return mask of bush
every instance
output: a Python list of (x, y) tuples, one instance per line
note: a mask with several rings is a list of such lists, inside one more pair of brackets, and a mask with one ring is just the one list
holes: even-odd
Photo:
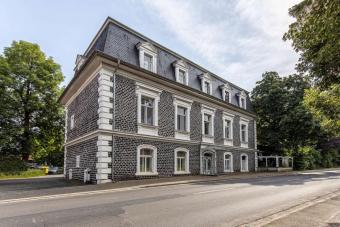
[(304, 147), (299, 147), (297, 151), (293, 152), (294, 162), (294, 169), (296, 170), (300, 170), (313, 169), (320, 168), (322, 165), (322, 157), (319, 151), (314, 148), (315, 147), (307, 146), (302, 146)]
[(32, 177), (41, 176), (45, 175), (43, 171), (39, 169), (30, 169), (26, 171), (14, 172), (0, 172), (0, 179), (4, 179), (19, 178), (27, 178)]
[(322, 151), (321, 156), (322, 154), (322, 167), (326, 168), (330, 168), (334, 167), (339, 166), (339, 155), (337, 150), (333, 149), (329, 149), (329, 150)]
[(16, 172), (25, 171), (28, 169), (24, 161), (21, 160), (17, 158), (13, 157), (11, 158), (5, 158), (0, 161), (0, 172)]

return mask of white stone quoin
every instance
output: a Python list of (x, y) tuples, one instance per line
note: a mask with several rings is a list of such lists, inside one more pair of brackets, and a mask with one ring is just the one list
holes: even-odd
[(112, 122), (113, 118), (113, 114), (109, 112), (111, 108), (112, 110), (114, 104), (109, 100), (114, 98), (113, 97), (113, 92), (110, 90), (113, 89), (113, 82), (111, 82), (111, 79), (113, 75), (113, 73), (105, 69), (101, 69), (98, 81), (99, 85), (98, 91), (99, 95), (98, 100), (99, 107), (98, 112), (99, 118), (97, 124), (98, 122), (98, 128), (101, 129), (112, 130), (112, 124), (109, 123)]
[(112, 157), (109, 157), (109, 152), (112, 152), (112, 146), (109, 145), (109, 142), (112, 141), (112, 136), (103, 135), (99, 135), (98, 137), (97, 146), (97, 151), (96, 155), (97, 159), (96, 168), (97, 171), (96, 178), (98, 184), (103, 183), (111, 182), (113, 180), (109, 179), (108, 174), (112, 174), (112, 168), (109, 168), (109, 164), (112, 163)]

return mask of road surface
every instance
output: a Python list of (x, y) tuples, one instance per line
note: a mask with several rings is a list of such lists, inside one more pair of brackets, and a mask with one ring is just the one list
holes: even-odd
[(216, 182), (201, 182), (186, 184), (153, 187), (120, 189), (115, 191), (109, 191), (97, 194), (88, 193), (46, 197), (37, 197), (32, 199), (0, 200), (0, 226), (117, 226), (235, 226), (244, 224), (251, 225), (252, 222), (314, 199), (319, 196), (340, 191), (340, 170), (326, 170), (324, 171), (312, 172), (295, 175), (236, 180), (224, 180)]

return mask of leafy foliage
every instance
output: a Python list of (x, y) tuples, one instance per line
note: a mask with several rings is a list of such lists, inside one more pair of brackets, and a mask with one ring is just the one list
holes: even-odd
[(23, 41), (18, 42), (14, 41), (11, 46), (4, 49), (4, 53), (0, 57), (0, 100), (4, 105), (0, 105), (0, 115), (2, 120), (0, 122), (0, 141), (4, 142), (0, 149), (3, 154), (19, 152), (26, 160), (30, 154), (38, 152), (43, 148), (47, 154), (53, 152), (61, 152), (61, 146), (63, 139), (63, 113), (60, 105), (57, 101), (61, 91), (59, 86), (63, 79), (60, 67), (51, 57), (47, 58), (38, 45)]
[(305, 89), (309, 87), (309, 83), (302, 77), (298, 75), (292, 75), (288, 77), (282, 78), (275, 72), (267, 72), (262, 75), (262, 80), (257, 82), (256, 86), (252, 92), (252, 101), (258, 117), (257, 122), (257, 127), (258, 131), (257, 135), (259, 146), (259, 148), (270, 153), (282, 154), (287, 150), (296, 150), (299, 146), (303, 146), (315, 143), (319, 134), (319, 130), (318, 123), (314, 121), (313, 117), (304, 106), (302, 103)]
[(319, 120), (322, 127), (331, 135), (340, 137), (340, 84), (334, 84), (327, 90), (322, 91), (321, 89), (316, 87), (308, 89), (305, 94), (304, 101), (305, 106), (307, 107), (309, 111), (313, 114), (315, 118)]
[(326, 88), (335, 83), (340, 83), (340, 4), (340, 0), (305, 0), (289, 9), (289, 14), (297, 20), (289, 26), (289, 30), (284, 34), (283, 39), (292, 41), (292, 45), (295, 50), (300, 53), (300, 58), (297, 66), (297, 70), (302, 73), (308, 73), (321, 88)]

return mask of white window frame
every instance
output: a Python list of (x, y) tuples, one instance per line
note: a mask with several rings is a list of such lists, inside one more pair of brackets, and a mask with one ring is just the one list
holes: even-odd
[[(201, 91), (207, 94), (212, 95), (212, 80), (209, 74), (208, 73), (204, 73), (200, 75), (199, 76), (200, 80), (201, 78)], [(209, 93), (204, 89), (206, 81), (208, 83), (209, 83), (210, 92)]]
[(74, 129), (75, 126), (74, 115), (73, 113), (70, 118), (70, 129)]
[(141, 42), (137, 44), (137, 48), (139, 51), (139, 59), (140, 67), (145, 69), (148, 70), (150, 70), (144, 67), (144, 58), (145, 54), (146, 54), (152, 57), (152, 64), (153, 68), (152, 68), (151, 72), (156, 73), (157, 73), (157, 49), (151, 44), (147, 42)]
[[(251, 120), (244, 118), (240, 118), (240, 129), (239, 127), (240, 133), (240, 141), (241, 147), (248, 148), (249, 134), (249, 121)], [(245, 125), (246, 127), (246, 135), (245, 137), (246, 141), (242, 141), (242, 125)]]
[[(233, 127), (234, 115), (229, 113), (224, 112), (223, 115), (223, 131), (224, 145), (231, 146), (233, 146)], [(230, 122), (230, 137), (232, 138), (226, 138), (225, 127), (226, 129), (226, 120), (229, 120)]]
[(76, 168), (80, 168), (80, 155), (76, 155)]
[[(189, 99), (185, 98), (175, 95), (173, 95), (173, 102), (175, 110), (175, 138), (178, 139), (186, 140), (190, 140), (190, 118), (191, 106), (193, 101)], [(187, 109), (186, 120), (186, 130), (185, 132), (181, 131), (178, 130), (177, 125), (177, 117), (178, 105)]]
[[(137, 107), (137, 116), (138, 134), (143, 134), (147, 135), (158, 136), (158, 118), (160, 95), (162, 91), (161, 90), (151, 86), (137, 82), (136, 83)], [(153, 125), (149, 125), (145, 124), (142, 123), (141, 114), (141, 102), (142, 96), (148, 97), (154, 99), (154, 103), (153, 116), (154, 118)]]
[[(190, 174), (189, 161), (189, 150), (185, 148), (176, 148), (174, 151), (174, 174)], [(180, 152), (184, 152), (186, 153), (185, 158), (185, 171), (177, 171), (177, 153)]]
[[(249, 172), (249, 158), (248, 154), (244, 153), (243, 152), (240, 156), (240, 171), (243, 172)], [(243, 169), (242, 155), (243, 156), (247, 157), (246, 158), (246, 165), (245, 167), (247, 168)]]
[(181, 83), (179, 79), (179, 76), (180, 70), (184, 72), (185, 76), (185, 81), (181, 84), (188, 85), (189, 83), (189, 79), (188, 66), (186, 62), (182, 60), (178, 60), (173, 63), (173, 66), (175, 70), (175, 77), (177, 82)]
[[(239, 107), (245, 109), (246, 109), (247, 103), (247, 97), (246, 93), (242, 90), (239, 94), (238, 97)], [(244, 101), (244, 106), (242, 106), (242, 98)]]
[[(202, 123), (202, 142), (207, 143), (214, 143), (214, 118), (216, 109), (209, 107), (205, 105), (202, 105), (201, 111)], [(209, 135), (205, 135), (204, 132), (204, 115), (207, 114), (211, 116), (211, 127), (210, 125), (211, 134)]]
[[(157, 168), (157, 149), (155, 146), (144, 144), (137, 146), (137, 163), (136, 168), (137, 166), (136, 172), (136, 176), (149, 176), (158, 175)], [(140, 151), (143, 149), (148, 149), (152, 150), (152, 172), (140, 172)]]
[[(233, 154), (230, 152), (224, 152), (223, 157), (224, 163), (223, 161), (224, 165), (224, 172), (234, 172), (233, 165)], [(230, 155), (230, 168), (229, 170), (227, 169), (226, 168), (225, 162), (226, 160), (225, 156), (227, 155)]]
[[(228, 83), (225, 84), (220, 86), (221, 91), (222, 95), (222, 97), (223, 101), (228, 101), (226, 102), (231, 103), (231, 91), (232, 89)], [(229, 98), (230, 99), (226, 100), (226, 97), (225, 93), (228, 92), (229, 92)]]

